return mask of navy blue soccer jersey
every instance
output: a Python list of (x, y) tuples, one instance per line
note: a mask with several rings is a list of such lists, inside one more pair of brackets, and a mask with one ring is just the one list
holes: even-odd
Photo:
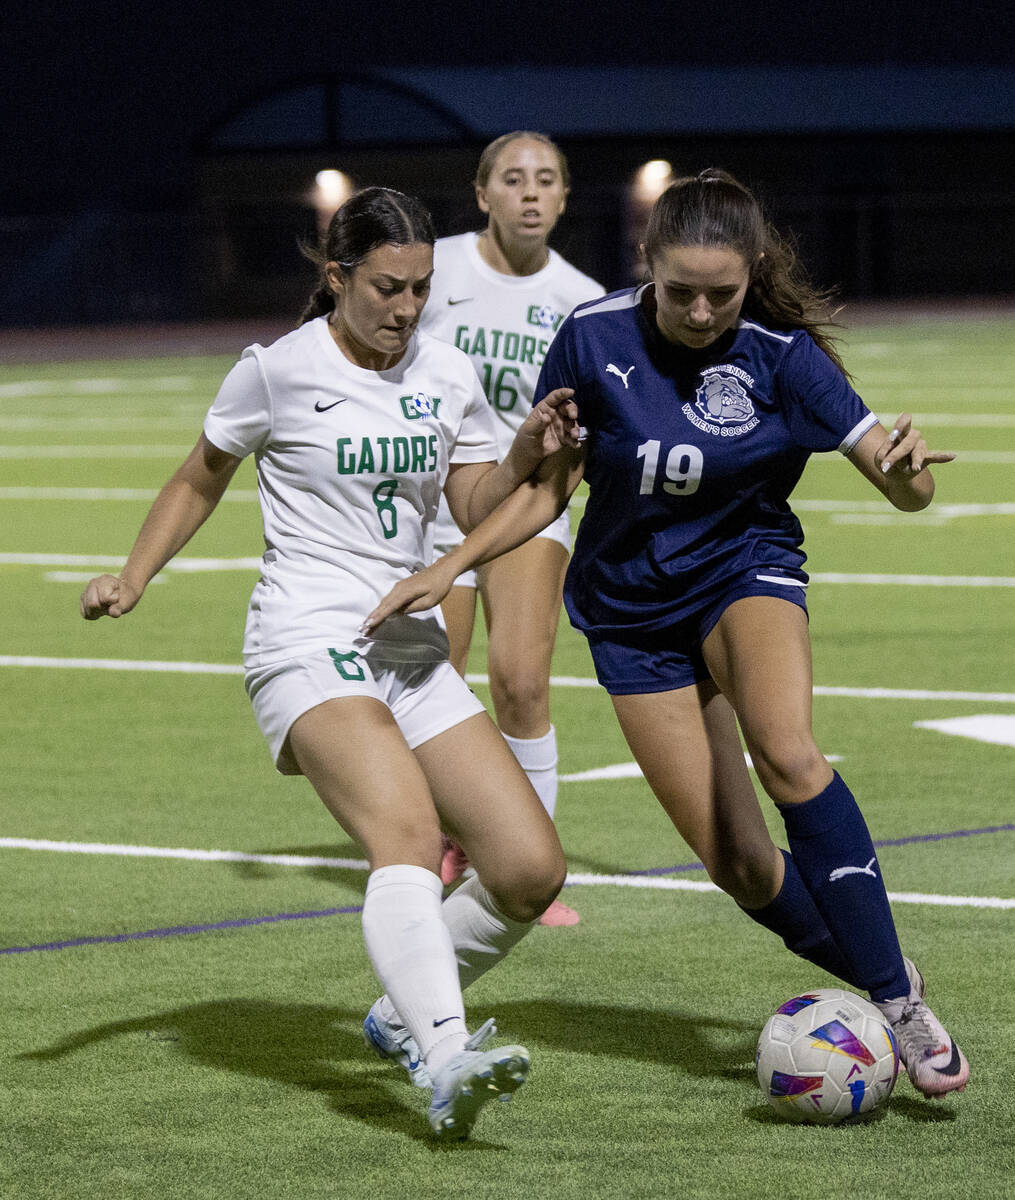
[(585, 478), (591, 490), (565, 583), (565, 601), (572, 623), (588, 634), (651, 632), (688, 617), (714, 601), (731, 579), (753, 569), (805, 583), (802, 529), (787, 501), (812, 451), (850, 451), (876, 420), (836, 366), (804, 331), (775, 331), (746, 318), (703, 351), (667, 342), (642, 304), (648, 284), (579, 306), (561, 326), (546, 356), (535, 397), (557, 387), (572, 387), (585, 431)]

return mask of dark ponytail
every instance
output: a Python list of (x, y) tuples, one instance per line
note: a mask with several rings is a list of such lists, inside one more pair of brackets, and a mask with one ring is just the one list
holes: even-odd
[(804, 329), (844, 374), (848, 376), (832, 336), (826, 331), (834, 318), (833, 293), (813, 288), (790, 242), (769, 224), (754, 194), (726, 171), (710, 168), (695, 176), (677, 180), (660, 195), (653, 208), (645, 235), (645, 253), (649, 263), (667, 246), (729, 247), (739, 253), (751, 269), (751, 277), (743, 306), (743, 313), (779, 330)]
[(337, 262), (345, 274), (359, 266), (371, 251), (381, 245), (434, 244), (435, 236), (432, 218), (423, 204), (416, 198), (388, 188), (370, 187), (355, 193), (335, 212), (319, 248), (305, 248), (304, 253), (319, 269), (319, 281), (301, 316), (300, 325), (334, 310), (335, 297), (325, 275), (326, 263)]

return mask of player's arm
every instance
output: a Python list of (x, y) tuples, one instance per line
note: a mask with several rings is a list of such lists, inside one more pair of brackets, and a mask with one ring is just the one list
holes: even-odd
[(934, 493), (934, 480), (928, 468), (931, 463), (951, 462), (956, 456), (949, 452), (931, 452), (920, 431), (912, 428), (912, 416), (906, 412), (897, 418), (890, 433), (880, 422), (871, 427), (848, 454), (850, 461), (899, 510), (912, 512), (922, 510), (930, 504)]
[(103, 575), (91, 580), (81, 596), (81, 615), (89, 621), (105, 615), (118, 617), (128, 612), (136, 605), (150, 580), (189, 540), (215, 508), (242, 460), (214, 446), (203, 433), (191, 453), (161, 490), (146, 518), (119, 577)]
[(520, 427), (504, 460), (496, 464), (488, 462), (451, 464), (444, 491), (451, 513), (459, 527), (467, 532), (473, 529), (534, 474), (546, 458), (564, 447), (575, 448), (578, 444), (579, 427), (572, 389), (558, 388), (548, 394), (533, 407)]
[(360, 631), (367, 634), (394, 612), (414, 612), (426, 610), (441, 602), (461, 573), (510, 551), (528, 540), (560, 515), (584, 474), (584, 449), (580, 446), (565, 446), (543, 460), (538, 469), (501, 503), (497, 508), (469, 533), (462, 544), (427, 568), (398, 583), (363, 623)]

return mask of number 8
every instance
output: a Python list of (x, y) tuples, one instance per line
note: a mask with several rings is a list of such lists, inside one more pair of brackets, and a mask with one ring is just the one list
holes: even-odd
[(399, 482), (394, 479), (384, 479), (376, 485), (371, 494), (373, 502), (375, 506), (385, 539), (389, 539), (395, 537), (397, 533), (397, 512), (393, 500)]

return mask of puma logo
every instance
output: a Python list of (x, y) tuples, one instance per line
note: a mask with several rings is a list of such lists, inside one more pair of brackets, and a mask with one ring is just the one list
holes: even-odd
[(619, 377), (623, 383), (626, 391), (628, 388), (628, 377), (635, 368), (634, 364), (625, 372), (623, 372), (611, 362), (606, 366), (606, 372), (611, 373)]
[(872, 868), (877, 858), (872, 857), (865, 867), (850, 866), (846, 866), (835, 869), (829, 874), (829, 882), (835, 882), (851, 874), (863, 874), (871, 876), (873, 878), (877, 878), (876, 872)]

